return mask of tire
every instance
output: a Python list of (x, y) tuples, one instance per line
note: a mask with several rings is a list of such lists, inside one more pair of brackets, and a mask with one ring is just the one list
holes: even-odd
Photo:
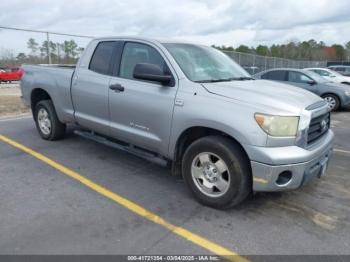
[[(227, 138), (219, 136), (208, 136), (197, 140), (188, 147), (182, 159), (182, 171), (184, 180), (187, 186), (197, 200), (203, 204), (214, 208), (223, 209), (232, 207), (237, 205), (247, 198), (252, 190), (252, 178), (250, 165), (245, 153), (238, 144)], [(214, 174), (214, 178), (210, 176)], [(209, 189), (210, 185), (213, 188)], [(222, 185), (218, 187), (215, 185)]]
[(36, 125), (39, 134), (43, 139), (52, 141), (62, 139), (65, 135), (66, 125), (60, 122), (58, 118), (53, 104), (51, 100), (43, 100), (39, 102), (35, 107), (34, 114), (34, 118)]
[(331, 94), (326, 94), (322, 96), (324, 100), (328, 103), (329, 103), (329, 108), (330, 106), (331, 111), (335, 111), (339, 109), (340, 105), (340, 101), (338, 96)]

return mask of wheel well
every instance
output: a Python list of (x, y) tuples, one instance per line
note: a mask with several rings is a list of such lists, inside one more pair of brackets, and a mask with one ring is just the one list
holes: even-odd
[(341, 101), (340, 97), (336, 94), (332, 93), (326, 93), (321, 96), (323, 98), (328, 95), (330, 95), (335, 96), (338, 100), (340, 105), (341, 105)]
[(182, 133), (178, 139), (176, 144), (174, 158), (172, 165), (172, 170), (173, 174), (178, 175), (182, 173), (181, 163), (182, 157), (189, 145), (193, 143), (197, 139), (207, 136), (223, 136), (228, 138), (242, 150), (247, 158), (249, 158), (246, 152), (239, 142), (234, 138), (224, 132), (211, 128), (196, 126), (198, 127), (193, 127), (189, 128)]
[(52, 100), (50, 96), (45, 90), (38, 88), (36, 89), (34, 89), (31, 94), (31, 108), (33, 113), (34, 113), (35, 105), (36, 107), (37, 103), (43, 100)]

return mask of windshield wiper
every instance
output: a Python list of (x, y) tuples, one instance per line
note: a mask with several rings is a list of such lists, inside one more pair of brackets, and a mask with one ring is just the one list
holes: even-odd
[(211, 83), (218, 82), (233, 81), (230, 79), (211, 79), (207, 80), (203, 80), (195, 81), (197, 83)]
[(241, 81), (248, 80), (256, 80), (254, 78), (250, 77), (238, 77), (236, 78), (230, 78), (233, 80), (237, 80)]
[(230, 78), (220, 79), (216, 79), (202, 80), (196, 81), (194, 82), (201, 83), (209, 83), (222, 82), (235, 81), (239, 80), (237, 81), (251, 80), (255, 80), (254, 78), (250, 77), (234, 77)]

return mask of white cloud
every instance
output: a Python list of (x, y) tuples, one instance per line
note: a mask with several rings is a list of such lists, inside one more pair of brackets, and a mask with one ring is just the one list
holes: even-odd
[[(233, 0), (210, 1), (182, 0), (153, 0), (149, 1), (127, 0), (112, 1), (104, 0), (59, 0), (53, 1), (41, 0), (25, 1), (13, 0), (0, 2), (0, 25), (90, 35), (100, 36), (111, 35), (141, 35), (166, 38), (168, 37), (184, 39), (209, 44), (237, 46), (243, 44), (255, 46), (261, 43), (265, 44), (282, 43), (291, 39), (307, 40), (311, 38), (331, 44), (336, 42), (344, 43), (350, 40), (350, 17), (347, 13), (350, 9), (350, 1), (346, 0), (331, 1), (327, 0), (286, 0), (282, 1), (274, 0), (247, 0), (243, 1)], [(25, 49), (25, 44), (28, 34), (10, 33), (0, 30), (0, 46)], [(85, 40), (80, 40), (81, 44), (85, 44)]]

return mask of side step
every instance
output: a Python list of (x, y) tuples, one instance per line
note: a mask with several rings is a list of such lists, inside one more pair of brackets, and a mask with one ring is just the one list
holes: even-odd
[(141, 158), (154, 163), (162, 166), (166, 166), (168, 165), (168, 161), (166, 159), (159, 156), (143, 150), (132, 145), (123, 145), (116, 142), (114, 142), (110, 140), (105, 137), (98, 135), (93, 132), (84, 131), (80, 130), (74, 130), (75, 134), (84, 138), (92, 140), (110, 147), (125, 151), (134, 155)]

